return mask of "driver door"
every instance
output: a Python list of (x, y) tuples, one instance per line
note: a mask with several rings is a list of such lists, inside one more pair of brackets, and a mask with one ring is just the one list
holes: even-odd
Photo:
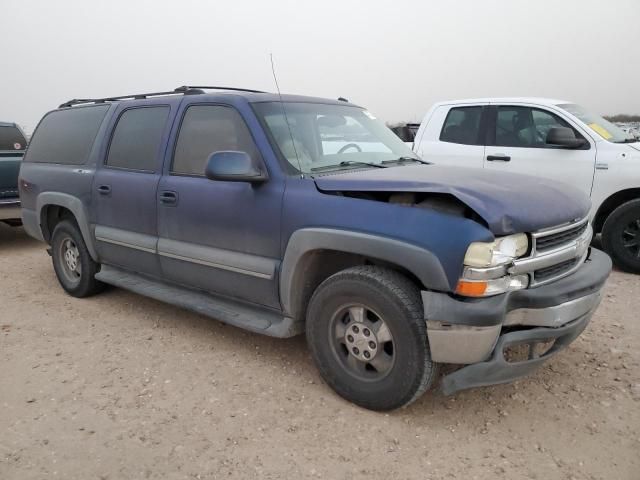
[(283, 179), (272, 178), (258, 185), (246, 182), (211, 180), (204, 176), (206, 163), (211, 153), (224, 150), (242, 151), (261, 159), (261, 155), (239, 110), (230, 105), (197, 103), (189, 98), (181, 106), (178, 115), (180, 128), (173, 132), (162, 176), (158, 188), (158, 253), (164, 277), (174, 282), (194, 288), (276, 308), (280, 307), (276, 277), (280, 255), (280, 215), (284, 186)]
[[(589, 138), (583, 135), (566, 120), (551, 111), (541, 108), (517, 105), (499, 105), (491, 108), (487, 145), (485, 149), (484, 167), (489, 170), (499, 170), (542, 177), (570, 184), (590, 195), (593, 181), (596, 153), (595, 146)], [(588, 143), (579, 149), (571, 149), (561, 148), (546, 144), (546, 135), (552, 127), (567, 127), (573, 129), (577, 138), (586, 138)]]

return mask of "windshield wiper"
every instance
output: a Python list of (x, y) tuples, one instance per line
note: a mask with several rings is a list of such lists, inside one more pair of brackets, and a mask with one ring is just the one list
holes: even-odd
[(316, 167), (309, 169), (312, 171), (319, 171), (332, 169), (337, 167), (358, 165), (362, 165), (369, 166), (377, 168), (389, 168), (384, 165), (370, 162), (358, 161), (349, 160), (345, 160), (340, 162), (339, 164), (335, 164)]
[(424, 164), (430, 165), (432, 163), (416, 157), (405, 156), (401, 156), (396, 159), (383, 161), (380, 163), (384, 164), (397, 163), (414, 162), (418, 162)]

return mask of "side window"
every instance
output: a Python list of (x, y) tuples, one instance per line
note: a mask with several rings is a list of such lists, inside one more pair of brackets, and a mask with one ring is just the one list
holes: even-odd
[[(504, 146), (528, 148), (554, 148), (546, 144), (547, 135), (550, 129), (556, 127), (563, 127), (572, 128), (566, 121), (548, 111), (529, 107), (507, 106), (499, 106), (497, 109), (495, 139), (495, 146)], [(581, 136), (573, 129), (577, 137)]]
[(211, 154), (218, 151), (243, 151), (255, 158), (258, 152), (247, 126), (237, 111), (230, 107), (214, 105), (194, 105), (187, 108), (182, 122), (175, 149), (174, 157), (171, 169), (171, 173), (203, 176), (206, 163)]
[(534, 146), (535, 142), (536, 134), (532, 116), (531, 108), (526, 107), (506, 106), (500, 106), (497, 108), (495, 140), (496, 146), (529, 147)]
[[(537, 141), (541, 142), (541, 146), (545, 146), (548, 132), (551, 128), (560, 127), (572, 128), (566, 121), (548, 111), (536, 109), (532, 109), (532, 113), (533, 121), (536, 133), (536, 137)], [(578, 138), (579, 134), (573, 130)]]
[(96, 106), (82, 106), (53, 111), (46, 115), (39, 124), (32, 138), (24, 161), (31, 162), (81, 165), (86, 162), (101, 124), (109, 107), (104, 105)]
[(478, 145), (483, 144), (479, 140), (480, 121), (483, 107), (477, 106), (472, 107), (460, 107), (452, 108), (448, 113), (443, 126), (440, 136), (440, 141), (447, 142), (470, 145)]
[(111, 141), (105, 165), (111, 167), (151, 172), (155, 171), (158, 163), (157, 158), (163, 131), (165, 127), (169, 112), (169, 106), (156, 106), (152, 107), (141, 107), (128, 109), (123, 112), (117, 122)]

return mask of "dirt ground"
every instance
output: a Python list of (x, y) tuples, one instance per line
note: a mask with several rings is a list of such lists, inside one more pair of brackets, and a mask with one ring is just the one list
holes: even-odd
[(614, 271), (607, 285), (605, 299), (587, 330), (576, 342), (532, 376), (514, 384), (478, 389), (447, 398), (436, 392), (428, 393), (409, 408), (387, 414), (368, 412), (337, 397), (319, 378), (302, 337), (282, 341), (252, 334), (119, 289), (111, 289), (96, 297), (80, 300), (65, 295), (56, 280), (44, 246), (28, 238), (22, 230), (0, 227), (0, 479), (121, 479), (144, 478), (197, 479), (231, 478), (424, 479), (640, 479), (640, 277)]

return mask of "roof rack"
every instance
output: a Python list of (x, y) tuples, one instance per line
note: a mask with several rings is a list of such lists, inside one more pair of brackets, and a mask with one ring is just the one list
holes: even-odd
[(75, 105), (86, 104), (90, 103), (97, 104), (114, 101), (133, 99), (143, 99), (156, 96), (174, 95), (179, 94), (188, 95), (205, 93), (204, 90), (220, 90), (237, 91), (255, 93), (265, 93), (265, 92), (257, 90), (232, 87), (210, 86), (189, 86), (185, 85), (176, 88), (172, 91), (157, 92), (151, 93), (134, 94), (121, 96), (109, 97), (93, 99), (73, 99), (63, 103), (58, 107), (61, 108), (71, 107)]

